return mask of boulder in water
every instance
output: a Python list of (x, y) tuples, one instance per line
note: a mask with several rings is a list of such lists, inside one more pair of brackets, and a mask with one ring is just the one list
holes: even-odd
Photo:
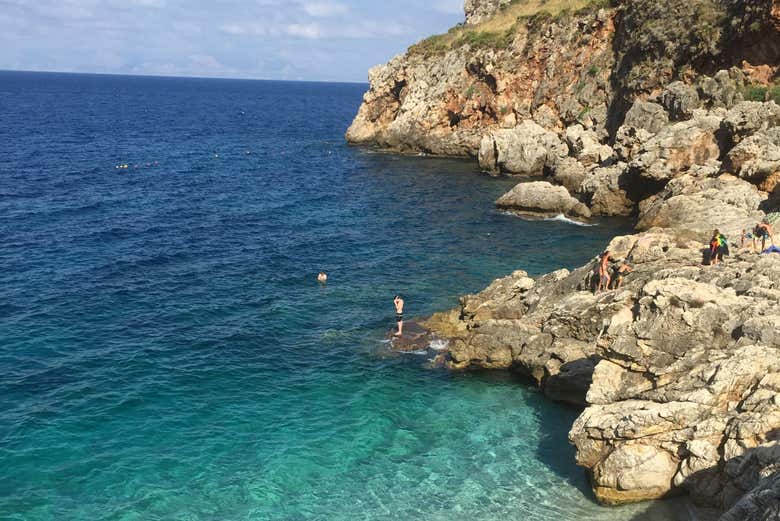
[(565, 187), (552, 185), (548, 182), (538, 181), (532, 182), (520, 183), (510, 191), (499, 198), (495, 203), (498, 208), (510, 211), (525, 216), (546, 218), (561, 215), (578, 219), (587, 219), (591, 217), (591, 212), (585, 205), (569, 194)]

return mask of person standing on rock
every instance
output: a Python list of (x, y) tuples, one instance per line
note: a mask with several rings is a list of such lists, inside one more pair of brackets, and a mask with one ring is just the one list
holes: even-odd
[(398, 295), (396, 295), (393, 300), (395, 308), (396, 314), (396, 318), (397, 330), (394, 336), (398, 337), (402, 336), (403, 330), (403, 314), (405, 301)]
[(611, 278), (609, 272), (610, 253), (607, 249), (601, 256), (599, 263), (598, 273), (599, 281), (596, 292), (604, 291), (608, 290), (610, 286)]
[(757, 224), (754, 229), (753, 237), (754, 247), (754, 251), (756, 246), (756, 240), (761, 238), (761, 252), (766, 251), (766, 243), (767, 239), (770, 239), (771, 244), (774, 245), (774, 241), (771, 226), (767, 223), (763, 222)]
[(728, 256), (729, 252), (727, 238), (717, 230), (714, 230), (712, 238), (710, 242), (710, 264), (714, 266), (718, 265), (718, 261), (723, 262), (724, 256)]

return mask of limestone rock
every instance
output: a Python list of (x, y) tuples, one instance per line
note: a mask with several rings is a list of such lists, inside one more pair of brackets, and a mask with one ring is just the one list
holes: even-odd
[(745, 495), (742, 499), (720, 518), (720, 521), (780, 521), (780, 470), (761, 481), (758, 486)]
[(563, 186), (571, 193), (577, 192), (585, 179), (587, 172), (586, 167), (576, 159), (571, 157), (566, 157), (559, 161), (553, 166), (551, 178), (555, 183)]
[(556, 134), (543, 128), (531, 120), (525, 120), (515, 128), (510, 130), (504, 129), (496, 130), (483, 137), (479, 151), (479, 164), (485, 170), (492, 173), (503, 172), (533, 176), (542, 174), (544, 168), (549, 168), (568, 155), (568, 149)]
[(698, 79), (696, 85), (700, 98), (707, 101), (709, 106), (713, 107), (732, 108), (736, 103), (743, 101), (741, 90), (745, 83), (744, 73), (736, 67), (731, 70), (723, 70), (719, 71), (712, 77), (704, 76)]
[(614, 149), (617, 157), (620, 161), (629, 162), (635, 158), (640, 152), (644, 144), (651, 140), (654, 134), (643, 128), (638, 128), (628, 125), (623, 125), (618, 130), (615, 137)]
[(569, 194), (565, 187), (557, 186), (543, 181), (520, 183), (496, 201), (496, 206), (501, 209), (512, 211), (521, 214), (538, 217), (551, 217), (562, 215), (585, 219), (590, 217), (591, 213), (586, 206)]
[(613, 166), (593, 169), (582, 182), (579, 190), (588, 204), (593, 214), (609, 216), (629, 216), (634, 212), (635, 204), (629, 198), (625, 189), (621, 184), (627, 172), (627, 165), (623, 163), (618, 163)]
[(607, 124), (610, 115), (608, 109), (612, 94), (609, 77), (614, 61), (612, 42), (616, 9), (587, 9), (566, 17), (521, 17), (502, 42), (486, 45), (470, 43), (469, 35), (483, 30), (476, 23), (511, 1), (505, 0), (470, 0), (467, 4), (469, 25), (455, 27), (451, 33), (423, 41), (384, 65), (373, 69), (369, 75), (370, 87), (346, 136), (351, 143), (370, 144), (397, 151), (477, 157), (482, 137), (494, 130), (511, 128), (515, 122), (532, 119), (546, 129), (556, 132), (578, 121), (591, 128), (602, 141), (608, 137)]
[(582, 125), (578, 124), (567, 128), (565, 132), (566, 143), (568, 144), (571, 155), (575, 157), (586, 167), (600, 164), (613, 156), (613, 151), (608, 145), (604, 145), (599, 142), (598, 134), (591, 130), (586, 130)]
[(511, 3), (511, 0), (465, 0), (464, 8), (466, 17), (466, 23), (471, 25), (479, 23), (489, 18), (498, 12), (503, 7)]
[[(532, 377), (548, 396), (563, 401), (589, 404), (571, 429), (570, 438), (577, 447), (577, 462), (590, 470), (595, 494), (602, 502), (615, 504), (662, 497), (686, 490), (697, 500), (727, 510), (745, 496), (729, 517), (773, 510), (772, 475), (780, 469), (780, 454), (772, 447), (780, 441), (780, 286), (780, 256), (734, 252), (721, 269), (701, 265), (701, 249), (707, 246), (689, 235), (666, 230), (616, 238), (607, 246), (615, 258), (628, 258), (635, 271), (625, 277), (623, 288), (593, 295), (591, 287), (596, 260), (572, 272), (562, 270), (532, 281), (523, 270), (496, 282), (480, 294), (462, 298), (461, 307), (447, 314), (444, 329), (455, 333), (449, 367), (463, 370), (471, 367), (512, 369)], [(734, 178), (714, 181), (751, 185)], [(690, 182), (678, 179), (669, 186)]]
[(652, 134), (656, 133), (670, 122), (668, 114), (662, 105), (656, 103), (640, 100), (636, 100), (626, 114), (623, 125), (637, 129), (642, 129)]
[(699, 177), (689, 174), (672, 180), (657, 197), (648, 199), (639, 205), (639, 218), (636, 226), (638, 230), (648, 230), (655, 227), (675, 229), (703, 241), (707, 240), (715, 227), (732, 240), (736, 240), (743, 229), (748, 229), (763, 218), (763, 213), (758, 209), (766, 197), (754, 185), (730, 175), (725, 174), (718, 177)]
[(746, 101), (737, 104), (727, 112), (722, 124), (723, 130), (727, 137), (733, 143), (738, 143), (747, 136), (774, 126), (780, 125), (780, 107), (772, 101), (768, 102), (754, 102)]
[(766, 192), (772, 192), (780, 180), (780, 140), (780, 127), (774, 127), (764, 131), (760, 131), (744, 139), (728, 153), (729, 167), (740, 177), (758, 185)]
[(662, 98), (663, 105), (674, 120), (684, 120), (692, 117), (695, 109), (697, 109), (702, 105), (696, 89), (680, 81), (676, 81), (669, 84), (663, 91)]
[(715, 134), (719, 127), (721, 120), (717, 116), (702, 114), (694, 119), (673, 124), (663, 128), (659, 133), (643, 144), (637, 156), (630, 164), (631, 168), (640, 176), (648, 182), (666, 182), (686, 172), (696, 165), (703, 165), (712, 160), (717, 160), (720, 154), (720, 149)]

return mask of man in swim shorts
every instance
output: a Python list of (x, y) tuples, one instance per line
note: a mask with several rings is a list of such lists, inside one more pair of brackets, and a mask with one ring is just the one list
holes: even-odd
[(404, 301), (398, 294), (394, 298), (394, 303), (396, 314), (397, 332), (393, 335), (397, 337), (402, 336), (403, 328), (403, 321)]
[(608, 290), (610, 285), (611, 278), (609, 274), (609, 270), (610, 252), (606, 250), (601, 256), (599, 263), (598, 272), (599, 281), (596, 292), (597, 293), (603, 290)]

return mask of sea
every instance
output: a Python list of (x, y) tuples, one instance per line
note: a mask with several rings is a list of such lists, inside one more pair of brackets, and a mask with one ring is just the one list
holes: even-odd
[[(495, 278), (522, 269), (533, 275), (580, 265), (598, 253), (613, 235), (630, 231), (627, 222), (604, 220), (587, 227), (560, 220), (530, 222), (495, 211), (492, 202), (517, 181), (483, 175), (473, 160), (396, 155), (348, 145), (343, 137), (368, 85), (1, 72), (0, 77), (0, 519), (9, 521), (70, 520), (436, 520), (643, 521), (689, 519), (685, 504), (660, 502), (619, 508), (597, 506), (566, 434), (579, 411), (547, 400), (525, 382), (505, 372), (453, 372), (428, 367), (431, 353), (397, 354), (384, 341), (394, 321), (393, 295), (403, 295), (409, 319), (456, 307), (460, 295), (479, 291)], [(318, 271), (329, 273), (327, 286), (315, 282)]]

